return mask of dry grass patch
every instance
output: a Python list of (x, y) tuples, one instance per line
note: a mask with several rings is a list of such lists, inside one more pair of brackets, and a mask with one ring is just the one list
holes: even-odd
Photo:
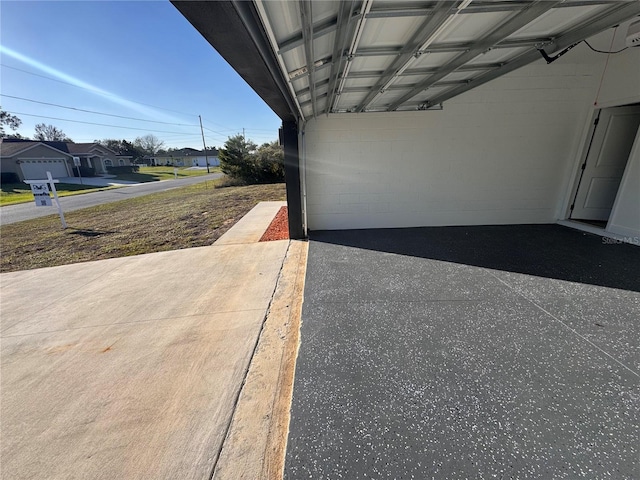
[(8, 272), (170, 250), (210, 245), (214, 242), (260, 201), (280, 201), (286, 199), (284, 184), (258, 185), (222, 188), (213, 188), (213, 182), (206, 183), (93, 207), (65, 214), (69, 229), (63, 230), (58, 216), (54, 215), (8, 225), (2, 226), (0, 272)]

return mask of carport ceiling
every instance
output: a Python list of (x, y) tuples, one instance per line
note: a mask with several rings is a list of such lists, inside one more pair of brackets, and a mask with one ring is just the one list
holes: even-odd
[[(640, 14), (640, 1), (616, 0), (487, 0), (395, 1), (383, 0), (337, 1), (257, 1), (251, 2), (173, 2), (184, 15), (231, 64), (282, 118), (284, 110), (303, 120), (326, 113), (422, 110), (436, 107), (446, 100), (541, 58), (540, 48), (552, 55), (589, 37)], [(239, 49), (239, 31), (229, 28), (233, 21), (240, 22), (254, 44), (246, 48), (260, 53), (263, 64), (251, 63), (245, 58), (248, 52), (232, 52), (225, 43), (234, 43)], [(215, 32), (211, 23), (227, 25), (229, 35)], [(260, 68), (269, 70), (272, 86), (268, 86)]]

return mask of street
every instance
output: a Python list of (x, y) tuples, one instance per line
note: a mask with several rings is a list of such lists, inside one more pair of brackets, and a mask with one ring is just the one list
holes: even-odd
[[(115, 189), (59, 198), (64, 212), (68, 212), (94, 206), (164, 191), (179, 187), (187, 186), (220, 178), (223, 174), (218, 173), (200, 176), (174, 180), (144, 183)], [(55, 204), (50, 207), (37, 207), (34, 202), (0, 207), (0, 226), (58, 213)]]

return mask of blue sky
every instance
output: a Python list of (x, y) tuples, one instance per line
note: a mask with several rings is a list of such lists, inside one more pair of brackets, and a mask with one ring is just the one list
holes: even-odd
[[(246, 136), (258, 143), (275, 140), (281, 121), (257, 95), (168, 1), (2, 1), (0, 6), (0, 104), (3, 110), (14, 112), (23, 122), (18, 132), (25, 136), (33, 136), (35, 123), (45, 123), (57, 126), (76, 142), (89, 142), (95, 139), (111, 138), (131, 140), (151, 132), (164, 141), (167, 147), (202, 147), (197, 115), (202, 115), (207, 146), (222, 146), (227, 137), (246, 130)], [(148, 121), (141, 121), (90, 113), (12, 98), (17, 97), (58, 105)], [(127, 127), (121, 128), (70, 122), (61, 119)], [(38, 118), (27, 114), (56, 118)]]

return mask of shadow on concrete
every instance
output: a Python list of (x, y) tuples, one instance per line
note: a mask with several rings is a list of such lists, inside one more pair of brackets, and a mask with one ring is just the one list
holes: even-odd
[(416, 228), (325, 231), (310, 232), (310, 240), (358, 248), (469, 265), (575, 282), (640, 292), (640, 247), (557, 225), (499, 225), (493, 226), (430, 227)]

